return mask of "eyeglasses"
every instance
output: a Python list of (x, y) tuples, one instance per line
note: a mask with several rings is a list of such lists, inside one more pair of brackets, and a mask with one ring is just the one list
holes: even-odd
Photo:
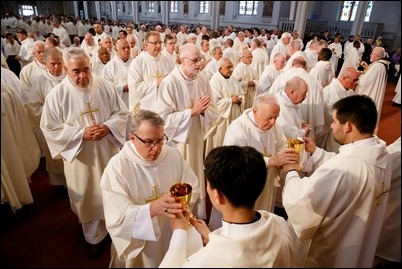
[(150, 148), (155, 146), (157, 145), (161, 145), (165, 144), (168, 139), (168, 138), (165, 133), (164, 136), (162, 139), (154, 140), (144, 140), (137, 135), (135, 134), (133, 134), (136, 138), (142, 142), (145, 146)]
[(153, 45), (159, 45), (157, 44), (161, 45), (164, 43), (161, 41), (153, 42), (147, 41), (147, 43), (149, 43)]
[(186, 57), (182, 57), (190, 61), (194, 64), (197, 64), (199, 63), (204, 59), (200, 58), (194, 59), (190, 59)]

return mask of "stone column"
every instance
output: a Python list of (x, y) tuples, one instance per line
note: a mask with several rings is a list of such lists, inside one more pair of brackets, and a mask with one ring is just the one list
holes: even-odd
[[(118, 2), (116, 1), (111, 1), (112, 16), (112, 20), (117, 20), (117, 18)], [(98, 2), (97, 0), (96, 2)]]
[(162, 23), (165, 25), (169, 25), (170, 6), (170, 1), (160, 1), (161, 7), (162, 19)]
[(88, 1), (83, 1), (84, 13), (84, 17), (85, 19), (89, 19), (88, 5)]
[(218, 28), (219, 26), (219, 15), (220, 17), (219, 10), (219, 1), (210, 1), (211, 5), (210, 7), (211, 11), (211, 29), (214, 30)]
[(290, 12), (289, 16), (289, 20), (294, 21), (295, 19), (295, 15), (297, 8), (298, 4), (297, 6), (298, 2), (296, 1), (291, 1)]
[(297, 5), (296, 20), (295, 18), (294, 30), (297, 30), (302, 38), (303, 36), (304, 38), (304, 34), (306, 26), (308, 11), (311, 4), (311, 1), (299, 1)]
[(96, 16), (99, 21), (101, 18), (100, 6), (100, 2), (98, 1), (94, 1), (95, 3)]
[(350, 35), (361, 35), (363, 27), (365, 17), (368, 5), (368, 1), (359, 1), (359, 4), (356, 12), (356, 16), (353, 23)]
[(79, 10), (78, 1), (73, 1), (74, 11), (75, 16), (76, 18), (78, 17), (79, 19)]
[(133, 21), (137, 23), (139, 22), (139, 16), (138, 1), (131, 1), (132, 3), (132, 9)]

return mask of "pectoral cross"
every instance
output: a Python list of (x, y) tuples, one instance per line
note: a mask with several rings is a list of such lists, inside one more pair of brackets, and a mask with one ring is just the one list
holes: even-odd
[(159, 73), (159, 69), (153, 77), (156, 79), (157, 79), (163, 76), (163, 75)]
[(96, 108), (92, 108), (90, 103), (88, 102), (86, 102), (87, 110), (82, 112), (81, 113), (82, 116), (86, 116), (89, 117), (91, 124), (94, 125), (95, 123), (95, 118), (93, 113), (96, 112), (98, 112), (98, 109)]
[(186, 108), (186, 109), (190, 109), (193, 108), (194, 103), (194, 99), (190, 99), (190, 101), (191, 105), (187, 107)]
[(267, 148), (265, 146), (263, 149), (263, 153), (262, 154), (267, 157), (271, 157), (273, 155), (267, 152)]
[(389, 188), (387, 189), (384, 188), (384, 181), (382, 181), (382, 190), (380, 194), (380, 195), (375, 198), (376, 199), (376, 203), (379, 204), (381, 204), (383, 196), (384, 197), (388, 192), (389, 194)]
[(152, 190), (153, 196), (150, 197), (146, 199), (145, 200), (146, 203), (153, 201), (157, 199), (163, 195), (159, 193), (158, 185), (157, 187), (156, 185), (152, 187)]

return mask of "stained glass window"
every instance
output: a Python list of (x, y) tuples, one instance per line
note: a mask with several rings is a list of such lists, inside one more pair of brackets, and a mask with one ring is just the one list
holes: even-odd
[(239, 1), (239, 14), (242, 15), (255, 15), (257, 14), (258, 2), (259, 1)]
[(199, 9), (199, 13), (209, 13), (209, 1), (200, 1), (199, 4), (200, 2)]
[(20, 5), (20, 15), (25, 16), (31, 16), (35, 14), (36, 13), (35, 11), (35, 7), (30, 5)]
[(177, 13), (178, 13), (178, 1), (170, 1), (170, 12)]
[(148, 12), (155, 12), (155, 1), (148, 1)]
[[(357, 9), (359, 4), (359, 1), (343, 1), (343, 5), (340, 17), (341, 22), (342, 21), (354, 21), (356, 16)], [(369, 1), (368, 4), (364, 21), (367, 22), (369, 21), (373, 6), (373, 1)]]

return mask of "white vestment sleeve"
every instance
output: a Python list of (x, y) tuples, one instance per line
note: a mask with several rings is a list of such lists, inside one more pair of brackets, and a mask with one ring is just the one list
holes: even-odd
[(201, 236), (192, 224), (187, 230), (179, 229), (174, 230), (171, 238), (169, 248), (166, 254), (159, 267), (162, 268), (176, 268), (183, 267), (187, 260), (187, 258), (203, 248), (203, 245)]
[(177, 142), (181, 143), (185, 143), (187, 139), (188, 134), (191, 129), (191, 122), (192, 124), (191, 117), (191, 109), (188, 109), (184, 111), (184, 115), (183, 119), (179, 124), (179, 125), (176, 130), (175, 135), (176, 136), (172, 139), (175, 140)]
[(83, 139), (84, 129), (81, 129), (73, 138), (64, 151), (60, 152), (60, 155), (69, 162), (71, 163), (72, 161), (75, 157), (80, 152)]
[(161, 233), (159, 227), (157, 217), (151, 218), (150, 213), (150, 204), (146, 204), (144, 205), (140, 206), (137, 213), (135, 222), (133, 227), (132, 234), (133, 237), (140, 240), (151, 241), (156, 241), (160, 234)]
[(170, 242), (169, 248), (162, 261), (159, 267), (162, 268), (177, 268), (182, 267), (182, 266), (186, 260), (186, 251), (187, 233), (185, 230), (181, 229), (175, 229), (173, 232)]

